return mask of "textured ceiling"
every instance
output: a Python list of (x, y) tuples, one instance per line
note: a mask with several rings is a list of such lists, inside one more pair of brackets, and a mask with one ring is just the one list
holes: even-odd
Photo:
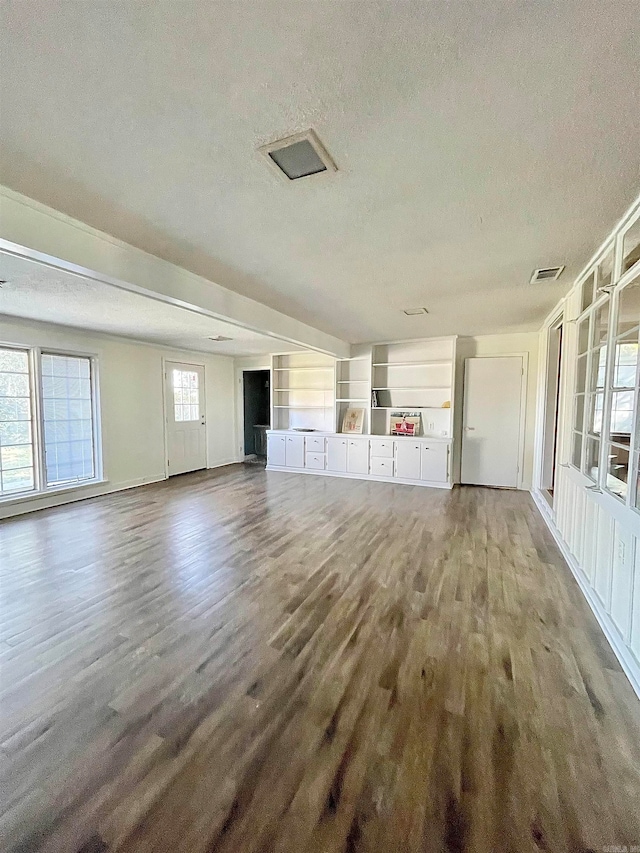
[[(514, 0), (475, 2), (448, 0), (259, 0), (112, 3), (45, 0), (8, 3), (1, 3), (3, 32), (1, 164), (5, 184), (120, 238), (351, 342), (449, 333), (474, 334), (535, 329), (640, 189), (640, 33), (638, 0)], [(340, 170), (289, 184), (274, 176), (256, 146), (313, 126)], [(535, 266), (567, 265), (559, 283), (530, 287), (526, 284)], [(403, 307), (428, 306), (429, 316), (405, 317)]]
[[(7, 281), (0, 289), (0, 314), (96, 331), (178, 348), (225, 355), (238, 356), (297, 350), (296, 346), (243, 328), (106, 284), (0, 252), (0, 279)], [(229, 337), (230, 341), (214, 342), (207, 339), (217, 335)]]

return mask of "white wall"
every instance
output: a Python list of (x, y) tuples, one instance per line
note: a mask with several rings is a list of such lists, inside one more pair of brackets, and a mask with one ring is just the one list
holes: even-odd
[(0, 503), (0, 518), (65, 501), (104, 493), (165, 478), (164, 412), (163, 395), (163, 358), (205, 365), (207, 432), (207, 465), (213, 467), (237, 461), (235, 450), (235, 428), (234, 366), (233, 358), (173, 350), (51, 325), (18, 321), (0, 316), (0, 342), (15, 345), (48, 347), (97, 355), (100, 394), (104, 472), (107, 483), (89, 486), (70, 495), (49, 495), (10, 505)]
[(526, 355), (527, 366), (526, 375), (527, 386), (526, 391), (523, 465), (521, 473), (521, 489), (531, 490), (533, 478), (535, 435), (535, 422), (538, 370), (539, 333), (515, 333), (507, 334), (458, 338), (456, 352), (456, 374), (454, 424), (454, 482), (460, 482), (460, 476), (464, 375), (464, 363), (466, 358), (487, 356)]

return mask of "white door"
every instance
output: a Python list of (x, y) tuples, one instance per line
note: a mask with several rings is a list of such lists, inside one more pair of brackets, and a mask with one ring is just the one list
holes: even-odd
[(519, 356), (471, 358), (465, 360), (463, 427), (461, 477), (461, 483), (500, 487), (517, 488), (519, 467), (523, 370), (523, 359)]
[(305, 463), (304, 436), (287, 436), (285, 456), (285, 462), (287, 467), (304, 468)]
[(347, 472), (357, 474), (369, 474), (369, 453), (368, 440), (348, 439), (347, 467)]
[(168, 472), (169, 476), (206, 468), (206, 435), (204, 381), (204, 366), (172, 362), (165, 362), (165, 399), (167, 434)]
[(268, 448), (267, 452), (268, 464), (276, 466), (285, 466), (286, 462), (286, 436), (282, 435), (268, 435)]
[(420, 443), (408, 438), (402, 438), (395, 442), (396, 448), (396, 466), (395, 473), (396, 477), (404, 479), (420, 479), (421, 461)]
[(329, 437), (327, 440), (327, 470), (343, 473), (347, 471), (347, 438)]

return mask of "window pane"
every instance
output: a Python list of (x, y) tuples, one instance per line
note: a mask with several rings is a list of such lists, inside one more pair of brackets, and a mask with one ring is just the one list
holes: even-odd
[(585, 353), (588, 348), (589, 316), (578, 324), (578, 354)]
[(578, 431), (582, 431), (584, 422), (584, 417), (585, 395), (581, 394), (576, 396), (575, 400), (574, 415), (574, 429)]
[(29, 369), (29, 359), (26, 351), (0, 347), (0, 494), (11, 493), (35, 489), (33, 441), (31, 419), (31, 383)]
[(599, 459), (600, 443), (598, 439), (592, 438), (587, 438), (586, 442), (585, 465), (585, 473), (596, 482), (598, 481), (599, 467)]
[(620, 448), (613, 445), (608, 445), (607, 468), (607, 478), (606, 485), (607, 489), (622, 499), (626, 500), (629, 462), (629, 451), (623, 448)]
[(602, 430), (604, 399), (604, 392), (598, 392), (593, 394), (588, 395), (589, 407), (588, 432), (595, 435), (600, 435)]
[(640, 258), (640, 218), (634, 224), (625, 234), (623, 242), (623, 273), (631, 268)]
[(587, 359), (587, 355), (584, 355), (578, 358), (577, 363), (576, 389), (576, 393), (582, 393), (585, 391), (586, 381)]
[(613, 247), (604, 257), (602, 261), (598, 264), (597, 271), (597, 287), (606, 287), (612, 283), (613, 261)]
[(593, 273), (584, 281), (582, 288), (582, 300), (581, 311), (583, 311), (591, 305), (594, 297), (594, 290), (595, 274)]
[(45, 481), (47, 486), (90, 479), (95, 476), (94, 453), (94, 430), (92, 404), (91, 366), (89, 358), (63, 355), (43, 354), (41, 359), (43, 380), (43, 399), (45, 454)]
[(619, 343), (616, 345), (615, 356), (613, 386), (619, 388), (633, 388), (636, 383), (636, 377), (638, 362), (638, 343)]
[(616, 336), (631, 341), (638, 341), (640, 322), (640, 278), (638, 278), (620, 291), (618, 302), (618, 312)]
[(572, 458), (572, 463), (578, 470), (581, 466), (582, 440), (582, 434), (575, 432), (573, 437)]
[(634, 391), (616, 391), (612, 393), (610, 428), (610, 438), (616, 442), (627, 445), (630, 444), (631, 432), (633, 421)]
[(593, 319), (593, 337), (592, 346), (597, 346), (605, 342), (608, 336), (609, 313), (610, 307), (610, 300), (608, 297), (605, 302), (594, 312)]
[(590, 389), (592, 390), (599, 389), (603, 389), (605, 385), (606, 371), (607, 347), (605, 346), (594, 351), (592, 355)]

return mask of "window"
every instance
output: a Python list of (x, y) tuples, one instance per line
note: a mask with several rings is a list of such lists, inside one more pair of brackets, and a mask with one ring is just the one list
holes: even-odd
[[(638, 376), (640, 329), (640, 276), (620, 290), (618, 294), (611, 385), (607, 437), (607, 468), (605, 485), (607, 490), (623, 500), (627, 499), (630, 461), (630, 451), (635, 411), (638, 400)], [(637, 441), (635, 452), (637, 464)]]
[(41, 357), (45, 463), (45, 481), (47, 486), (57, 485), (94, 478), (95, 474), (91, 374), (91, 363), (90, 358), (43, 353)]
[(28, 351), (9, 348), (0, 348), (0, 495), (35, 489), (35, 478), (32, 421), (31, 378)]
[(176, 422), (195, 421), (200, 421), (200, 410), (198, 376), (198, 372), (186, 370), (172, 369), (172, 380), (174, 395), (174, 417)]
[[(582, 289), (582, 305), (589, 309), (577, 323), (577, 341), (578, 349), (574, 403), (573, 439), (571, 457), (571, 463), (596, 483), (599, 478), (600, 443), (603, 424), (606, 377), (610, 299), (595, 292), (595, 273), (586, 279)], [(605, 258), (598, 269), (608, 262)], [(594, 295), (598, 301), (593, 302)]]
[(22, 493), (39, 493), (51, 488), (94, 479), (98, 476), (95, 409), (96, 403), (94, 365), (91, 357), (66, 354), (51, 353), (0, 345), (0, 497), (14, 497)]

